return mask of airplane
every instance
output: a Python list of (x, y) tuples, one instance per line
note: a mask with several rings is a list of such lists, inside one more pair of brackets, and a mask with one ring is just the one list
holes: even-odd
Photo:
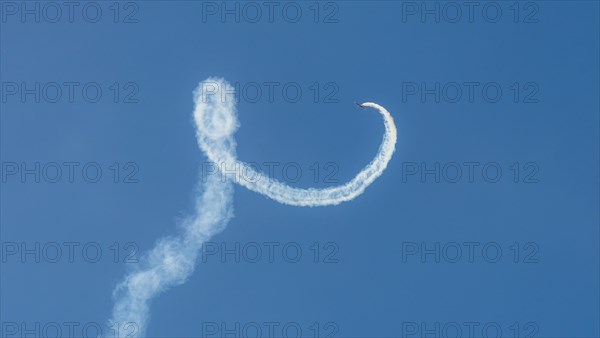
[(363, 105), (356, 102), (354, 102), (354, 104), (361, 108), (365, 108)]

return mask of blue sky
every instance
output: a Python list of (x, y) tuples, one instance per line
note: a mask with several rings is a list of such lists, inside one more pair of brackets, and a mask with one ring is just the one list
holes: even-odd
[[(325, 176), (342, 183), (354, 176), (377, 152), (383, 129), (378, 114), (356, 108), (351, 102), (374, 101), (388, 108), (398, 125), (396, 152), (386, 172), (357, 199), (335, 207), (301, 208), (282, 205), (240, 187), (235, 189), (235, 218), (209, 246), (219, 252), (205, 255), (188, 282), (165, 293), (153, 302), (148, 337), (219, 336), (230, 328), (251, 336), (257, 322), (266, 338), (272, 322), (276, 337), (300, 328), (304, 336), (419, 336), (427, 330), (450, 335), (458, 327), (466, 338), (471, 324), (477, 337), (501, 329), (503, 336), (599, 337), (599, 69), (598, 2), (476, 3), (471, 19), (463, 5), (459, 19), (446, 2), (427, 3), (429, 10), (439, 4), (439, 24), (432, 13), (422, 18), (422, 2), (314, 2), (276, 3), (271, 23), (264, 3), (256, 2), (264, 13), (256, 21), (247, 3), (240, 3), (240, 23), (231, 14), (221, 18), (221, 2), (151, 1), (115, 5), (104, 1), (76, 7), (71, 21), (64, 6), (58, 20), (53, 9), (40, 3), (39, 24), (33, 14), (21, 15), (21, 2), (3, 2), (0, 34), (1, 110), (1, 312), (3, 334), (24, 334), (23, 328), (50, 327), (58, 322), (67, 337), (65, 322), (77, 322), (76, 334), (91, 323), (103, 324), (111, 314), (111, 291), (128, 270), (127, 255), (137, 258), (163, 236), (175, 233), (177, 222), (191, 212), (205, 157), (197, 147), (192, 122), (192, 90), (208, 76), (221, 76), (242, 88), (239, 105), (238, 157), (245, 162), (278, 163), (274, 177), (301, 187), (334, 185)], [(281, 169), (287, 165), (303, 169), (298, 182), (291, 182)], [(32, 173), (21, 179), (22, 162), (30, 170), (39, 162), (40, 183)], [(251, 250), (260, 246), (262, 256), (253, 264)], [(221, 248), (235, 250), (238, 242), (240, 262)], [(75, 162), (72, 183), (65, 162)], [(40, 100), (22, 90), (37, 88)], [(62, 177), (54, 179), (55, 163), (62, 169)], [(303, 252), (295, 264), (293, 250), (298, 248)], [(103, 14), (92, 24), (96, 8)], [(97, 87), (103, 94), (93, 103)], [(54, 260), (57, 245), (63, 254)], [(103, 172), (92, 182), (98, 166)], [(293, 22), (298, 7), (303, 13)]]

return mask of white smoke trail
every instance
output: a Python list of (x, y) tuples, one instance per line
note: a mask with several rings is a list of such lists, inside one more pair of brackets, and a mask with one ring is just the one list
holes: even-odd
[[(237, 183), (251, 190), (267, 196), (280, 203), (297, 206), (317, 206), (336, 205), (353, 199), (359, 195), (378, 177), (382, 174), (391, 158), (394, 151), (397, 138), (397, 131), (391, 114), (384, 108), (376, 103), (367, 102), (360, 106), (377, 109), (383, 117), (385, 128), (385, 132), (382, 143), (376, 156), (363, 170), (350, 181), (343, 185), (335, 187), (322, 189), (303, 189), (291, 187), (256, 171), (249, 165), (237, 160), (235, 154), (230, 152), (235, 149), (235, 143), (232, 147), (230, 142), (234, 142), (232, 135), (239, 126), (235, 109), (234, 89), (223, 79), (215, 78), (209, 78), (198, 87), (195, 93), (196, 110), (194, 116), (197, 127), (197, 138), (200, 147), (210, 160), (222, 167), (229, 168), (237, 172), (232, 177)], [(245, 178), (252, 177), (251, 181)]]
[[(348, 183), (337, 187), (321, 189), (302, 189), (291, 187), (254, 170), (251, 166), (237, 160), (234, 134), (239, 126), (233, 87), (222, 78), (209, 78), (199, 84), (194, 93), (195, 107), (194, 115), (198, 143), (201, 149), (210, 160), (227, 168), (235, 168), (236, 173), (232, 178), (235, 182), (251, 190), (267, 196), (280, 203), (297, 206), (316, 206), (335, 205), (351, 200), (361, 194), (385, 169), (393, 154), (397, 137), (397, 131), (392, 117), (386, 109), (376, 103), (366, 102), (362, 106), (377, 109), (383, 117), (385, 128), (383, 140), (376, 157)], [(183, 232), (179, 235), (161, 239), (151, 251), (145, 255), (139, 267), (128, 274), (122, 282), (118, 284), (114, 292), (116, 300), (109, 325), (115, 332), (114, 336), (143, 337), (149, 318), (149, 306), (152, 299), (160, 293), (174, 286), (184, 283), (193, 271), (202, 245), (216, 234), (222, 231), (233, 216), (233, 186), (230, 180), (225, 180), (215, 175), (209, 175), (201, 195), (197, 198), (194, 214), (182, 223)], [(249, 180), (241, 178), (249, 176), (255, 179)]]
[(194, 270), (197, 257), (203, 244), (216, 234), (222, 231), (233, 216), (232, 198), (233, 194), (233, 187), (231, 182), (224, 182), (216, 176), (209, 177), (203, 186), (204, 190), (197, 199), (193, 216), (186, 219), (182, 224), (183, 232), (176, 236), (161, 239), (150, 252), (146, 254), (140, 262), (140, 267), (129, 273), (122, 282), (118, 284), (114, 292), (114, 296), (117, 300), (113, 309), (112, 318), (108, 321), (111, 332), (110, 337), (143, 337), (149, 317), (149, 304), (153, 297), (170, 288), (184, 283)]

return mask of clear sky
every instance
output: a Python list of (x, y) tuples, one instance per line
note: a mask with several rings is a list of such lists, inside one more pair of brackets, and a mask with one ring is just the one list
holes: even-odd
[(350, 179), (376, 154), (383, 130), (379, 114), (354, 107), (353, 102), (374, 101), (389, 109), (399, 129), (395, 155), (383, 175), (355, 200), (335, 207), (300, 208), (282, 205), (236, 185), (234, 198), (235, 218), (208, 246), (193, 276), (184, 284), (168, 291), (153, 301), (148, 337), (219, 337), (225, 334), (255, 336), (258, 327), (263, 337), (289, 335), (351, 337), (419, 337), (427, 332), (441, 336), (494, 336), (497, 330), (510, 337), (599, 337), (599, 4), (593, 1), (483, 2), (472, 3), (365, 1), (333, 2), (227, 2), (171, 1), (81, 3), (71, 8), (59, 2), (0, 2), (1, 151), (1, 238), (2, 246), (0, 310), (3, 336), (20, 336), (31, 330), (52, 336), (58, 326), (67, 338), (71, 322), (76, 336), (90, 335), (109, 318), (113, 303), (111, 292), (132, 264), (160, 238), (177, 232), (177, 222), (191, 212), (206, 159), (197, 147), (192, 120), (192, 90), (208, 76), (221, 76), (240, 87), (238, 111), (241, 127), (236, 135), (239, 160), (257, 163), (265, 173), (273, 163), (274, 177), (300, 187), (327, 187)]

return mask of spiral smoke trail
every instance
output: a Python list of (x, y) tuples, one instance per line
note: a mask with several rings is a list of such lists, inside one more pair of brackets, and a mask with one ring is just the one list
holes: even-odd
[[(209, 78), (199, 84), (194, 93), (195, 108), (194, 115), (197, 140), (200, 148), (208, 158), (219, 168), (235, 168), (235, 175), (229, 179), (222, 179), (221, 175), (209, 175), (206, 182), (202, 185), (202, 193), (196, 198), (195, 212), (181, 223), (181, 234), (160, 239), (152, 250), (144, 256), (137, 268), (129, 273), (117, 286), (114, 291), (115, 303), (109, 325), (115, 333), (113, 336), (143, 337), (149, 320), (149, 306), (152, 299), (159, 294), (174, 286), (183, 284), (193, 272), (202, 245), (224, 229), (233, 215), (233, 182), (266, 196), (280, 203), (296, 206), (317, 206), (336, 205), (353, 199), (359, 195), (378, 177), (383, 173), (394, 152), (397, 135), (396, 127), (392, 117), (386, 109), (376, 103), (366, 102), (359, 106), (377, 109), (383, 117), (385, 132), (378, 152), (374, 159), (350, 181), (340, 186), (322, 189), (311, 188), (307, 189), (294, 188), (254, 170), (250, 165), (237, 160), (234, 134), (239, 127), (233, 87), (223, 78)], [(245, 179), (252, 176), (253, 180)]]

